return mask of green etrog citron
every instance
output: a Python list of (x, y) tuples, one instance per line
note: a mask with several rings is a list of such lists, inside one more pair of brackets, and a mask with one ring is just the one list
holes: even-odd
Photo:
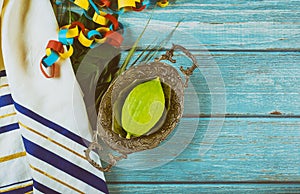
[(138, 137), (148, 132), (159, 120), (163, 114), (165, 107), (165, 99), (163, 89), (159, 77), (157, 78), (143, 83), (138, 85), (130, 92), (126, 98), (122, 108), (122, 113), (121, 120), (123, 129), (127, 132), (126, 138), (130, 139), (131, 135)]

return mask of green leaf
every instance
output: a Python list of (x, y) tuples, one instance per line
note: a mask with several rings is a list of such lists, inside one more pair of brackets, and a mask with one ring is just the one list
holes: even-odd
[[(135, 60), (130, 66), (132, 66), (136, 64), (139, 60), (144, 62), (147, 63), (156, 55), (158, 51), (162, 51), (164, 46), (169, 42), (177, 28), (178, 28), (182, 20), (178, 21), (174, 29), (168, 34), (164, 40), (160, 41), (161, 42), (155, 45), (151, 48), (149, 47), (152, 45), (156, 42), (156, 39), (143, 50), (138, 56)], [(143, 55), (143, 59), (142, 57)]]
[(165, 106), (168, 112), (169, 108), (170, 110), (171, 102), (171, 95), (172, 91), (171, 87), (167, 84), (166, 83), (162, 83), (162, 87), (164, 92), (165, 100)]
[(76, 21), (80, 18), (80, 15), (79, 14), (72, 11), (68, 11), (64, 12), (64, 13), (60, 21), (59, 25), (60, 27), (66, 25), (70, 24), (71, 22)]
[(136, 86), (129, 94), (126, 98), (122, 110), (121, 123), (123, 128), (127, 133), (126, 138), (130, 139), (131, 135), (138, 137), (148, 132), (160, 119), (165, 109), (165, 100), (164, 93), (159, 77), (157, 78), (143, 83)]
[(179, 21), (178, 21), (176, 25), (172, 31), (167, 35), (165, 39), (161, 41), (158, 45), (154, 46), (153, 48), (149, 50), (149, 52), (145, 57), (144, 59), (143, 57), (143, 61), (145, 61), (147, 63), (156, 55), (158, 51), (162, 51), (165, 45), (168, 44), (176, 30), (179, 27), (180, 23), (184, 20), (182, 19)]
[(138, 44), (146, 30), (151, 20), (151, 17), (150, 17), (147, 22), (146, 25), (143, 30), (134, 43), (132, 48), (130, 50), (128, 54), (125, 59), (125, 60), (121, 66), (119, 73), (120, 74), (125, 71), (130, 61), (133, 56), (135, 51), (136, 51)]

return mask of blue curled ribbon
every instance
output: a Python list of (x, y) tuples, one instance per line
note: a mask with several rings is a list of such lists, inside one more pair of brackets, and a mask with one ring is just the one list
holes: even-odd
[(72, 45), (74, 41), (74, 38), (67, 38), (66, 35), (67, 35), (68, 29), (61, 29), (58, 34), (58, 36), (59, 42), (60, 42), (64, 45)]
[(59, 58), (59, 53), (58, 55), (55, 51), (54, 53), (51, 49), (51, 54), (43, 59), (42, 62), (42, 63), (45, 67), (49, 67), (53, 65)]
[[(96, 30), (92, 30), (87, 33), (87, 38), (90, 39), (94, 36), (99, 36), (99, 38), (103, 38), (102, 37), (101, 33)], [(90, 48), (95, 48), (97, 44), (98, 46), (98, 44), (99, 43), (95, 42), (91, 44)]]
[(91, 5), (97, 14), (100, 15), (100, 12), (98, 8), (93, 1), (94, 0), (89, 0), (90, 5)]
[(146, 5), (146, 8), (148, 8), (150, 4), (150, 1), (149, 0), (145, 0), (142, 2), (142, 6)]
[(94, 20), (88, 15), (88, 14), (86, 10), (83, 10), (83, 13), (86, 18), (92, 21)]
[(94, 36), (100, 36), (101, 39), (102, 37), (102, 35), (100, 34), (101, 33), (96, 30), (90, 30), (87, 34), (88, 39), (90, 39)]
[[(124, 25), (120, 22), (118, 20), (119, 28), (115, 31), (119, 31), (118, 30), (122, 33), (120, 34), (123, 34), (125, 26), (124, 28)], [(114, 30), (114, 26), (112, 23), (109, 27), (110, 31), (114, 31), (113, 28)]]

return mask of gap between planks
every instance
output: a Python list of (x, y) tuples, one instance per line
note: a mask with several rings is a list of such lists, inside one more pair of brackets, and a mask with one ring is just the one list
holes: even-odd
[(244, 119), (250, 118), (248, 119), (255, 118), (262, 118), (262, 119), (266, 118), (283, 119), (300, 119), (300, 115), (238, 115), (230, 114), (220, 115), (216, 115), (198, 114), (185, 114), (181, 117), (184, 118), (206, 118), (211, 119), (226, 118), (224, 119), (231, 118), (246, 118)]
[[(300, 52), (300, 49), (296, 49), (292, 48), (288, 49), (269, 48), (267, 49), (187, 49), (191, 52), (237, 52), (244, 53), (242, 52), (248, 53), (246, 52), (259, 53), (267, 53), (265, 52), (271, 53), (284, 52), (291, 53), (296, 52)], [(139, 48), (135, 51), (153, 51), (153, 50), (154, 49), (145, 49)], [(169, 50), (168, 48), (160, 48), (159, 50), (158, 48), (157, 52), (163, 52)], [(154, 50), (155, 52), (157, 50)]]
[(107, 184), (115, 185), (116, 184), (131, 184), (133, 185), (138, 184), (151, 185), (155, 184), (170, 185), (175, 184), (173, 185), (188, 184), (195, 184), (202, 185), (200, 184), (207, 185), (207, 184), (214, 185), (219, 185), (223, 184), (230, 185), (244, 184), (259, 185), (278, 185), (282, 184), (287, 185), (300, 185), (300, 181), (165, 181), (167, 182), (160, 181), (154, 182), (156, 181), (139, 181), (135, 182), (127, 181), (111, 181), (113, 182), (108, 181)]

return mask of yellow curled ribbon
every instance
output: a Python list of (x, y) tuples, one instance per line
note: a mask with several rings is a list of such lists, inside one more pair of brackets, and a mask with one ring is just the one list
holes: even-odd
[[(98, 9), (97, 5), (103, 8), (105, 7), (112, 11), (110, 6), (111, 4), (110, 0), (100, 0), (95, 4), (94, 0), (69, 0), (76, 5), (83, 9), (86, 14), (91, 6), (95, 11), (92, 18), (86, 15), (89, 19), (103, 27), (92, 30), (86, 29), (84, 25), (78, 21), (73, 22), (60, 28), (58, 35), (59, 41), (54, 40), (50, 40), (46, 48), (46, 55), (42, 59), (40, 64), (42, 72), (47, 78), (52, 77), (45, 74), (44, 68), (50, 67), (53, 69), (56, 62), (60, 58), (65, 59), (71, 57), (74, 51), (73, 46), (72, 46), (75, 40), (78, 40), (83, 46), (93, 48), (96, 44), (100, 44), (107, 43), (113, 46), (119, 47), (123, 43), (123, 38), (120, 33), (116, 32), (119, 28), (120, 24), (115, 16), (106, 13)], [(119, 11), (113, 11), (113, 13), (120, 14), (127, 10), (140, 11), (146, 7), (147, 3), (144, 2), (144, 0), (117, 0), (118, 8)], [(160, 0), (156, 3), (161, 7), (165, 7), (169, 4), (168, 0)], [(106, 26), (111, 22), (111, 27)]]
[(63, 53), (59, 53), (61, 58), (65, 59), (71, 57), (74, 51), (73, 47), (71, 46), (73, 45), (68, 45), (69, 49), (65, 48), (65, 52)]
[(134, 8), (136, 7), (136, 3), (140, 3), (142, 1), (140, 0), (118, 0), (118, 9), (120, 10), (121, 8), (128, 7), (134, 7)]
[(94, 22), (101, 25), (106, 26), (108, 22), (108, 19), (104, 17), (106, 14), (105, 12), (100, 12), (100, 15), (95, 12), (93, 18), (92, 18)]
[(85, 30), (85, 32), (81, 31), (80, 32), (78, 37), (78, 41), (84, 46), (86, 47), (90, 47), (92, 45), (93, 41), (93, 40), (88, 39), (85, 34), (87, 34), (88, 30)]
[(162, 1), (158, 1), (157, 4), (158, 6), (163, 7), (163, 8), (168, 6), (169, 4), (168, 0), (163, 1), (163, 0)]
[(90, 5), (90, 4), (88, 0), (74, 0), (73, 3), (85, 10), (89, 10), (88, 9)]
[[(106, 27), (100, 27), (96, 29), (100, 34), (104, 34), (109, 31), (110, 31), (110, 29)], [(102, 44), (106, 41), (107, 37), (105, 36), (102, 38), (95, 38), (95, 42), (99, 44)]]

